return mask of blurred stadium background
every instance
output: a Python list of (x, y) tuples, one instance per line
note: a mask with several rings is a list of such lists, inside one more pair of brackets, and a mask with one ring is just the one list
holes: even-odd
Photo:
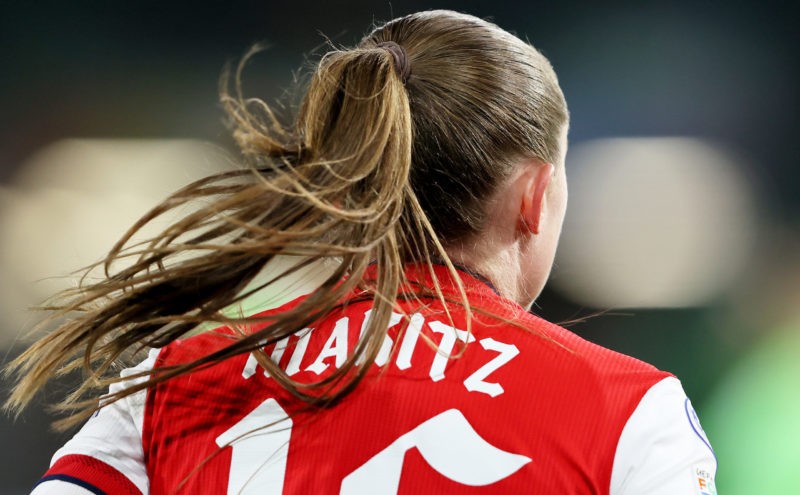
[[(595, 2), (369, 1), (344, 2), (0, 2), (0, 365), (20, 353), (36, 315), (25, 309), (72, 282), (70, 272), (97, 259), (144, 210), (176, 187), (230, 164), (232, 148), (216, 97), (218, 78), (225, 63), (238, 58), (252, 43), (265, 41), (270, 48), (255, 59), (246, 73), (246, 93), (272, 101), (291, 89), (294, 74), (329, 37), (336, 44), (352, 44), (372, 22), (428, 8), (451, 8), (494, 19), (499, 25), (529, 39), (553, 61), (572, 113), (569, 156), (570, 207), (553, 280), (534, 310), (553, 321), (577, 320), (603, 310), (605, 314), (567, 325), (586, 338), (640, 358), (679, 375), (694, 403), (719, 457), (718, 488), (723, 494), (795, 493), (800, 484), (800, 175), (798, 164), (798, 34), (792, 8), (777, 2)], [(0, 493), (26, 494), (67, 435), (50, 433), (45, 408), (68, 384), (57, 385), (17, 421), (0, 416)], [(4, 398), (9, 382), (0, 382)]]

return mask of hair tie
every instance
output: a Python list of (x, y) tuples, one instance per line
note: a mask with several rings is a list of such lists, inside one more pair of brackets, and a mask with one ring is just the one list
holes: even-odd
[(395, 67), (400, 77), (403, 84), (407, 82), (411, 73), (411, 70), (405, 49), (394, 41), (387, 41), (376, 44), (378, 48), (382, 48), (390, 52), (394, 60)]

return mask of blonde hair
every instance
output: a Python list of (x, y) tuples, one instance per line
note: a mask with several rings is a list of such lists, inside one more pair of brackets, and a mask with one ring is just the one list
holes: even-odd
[[(372, 317), (347, 363), (316, 383), (297, 383), (261, 352), (259, 361), (283, 388), (313, 405), (329, 405), (345, 395), (362, 379), (379, 352), (397, 299), (434, 295), (445, 300), (438, 287), (409, 289), (404, 276), (404, 264), (442, 262), (456, 274), (447, 254), (448, 244), (480, 233), (485, 221), (485, 202), (520, 157), (535, 157), (554, 163), (559, 152), (559, 135), (568, 118), (565, 101), (549, 61), (531, 46), (485, 20), (449, 11), (429, 11), (398, 18), (372, 30), (355, 48), (333, 50), (323, 56), (310, 81), (294, 125), (285, 128), (262, 100), (245, 100), (240, 91), (241, 62), (233, 77), (233, 91), (225, 78), (220, 95), (248, 168), (211, 176), (179, 190), (135, 224), (105, 257), (106, 278), (63, 294), (62, 303), (49, 307), (60, 326), (31, 346), (5, 370), (17, 374), (18, 382), (5, 406), (18, 413), (51, 377), (81, 367), (89, 376), (57, 409), (70, 414), (56, 426), (76, 424), (100, 407), (96, 394), (121, 378), (111, 372), (116, 364), (146, 348), (166, 346), (206, 322), (249, 329), (222, 349), (190, 363), (159, 370), (139, 384), (104, 399), (113, 401), (175, 376), (263, 347), (318, 321), (355, 292), (373, 301)], [(267, 318), (224, 316), (220, 311), (247, 296), (244, 289), (275, 255), (303, 255), (308, 263), (334, 257), (339, 265), (321, 286), (295, 307)], [(129, 246), (132, 235), (155, 217), (199, 199), (203, 204), (143, 245)], [(113, 262), (134, 256), (133, 265), (113, 272)], [(369, 281), (363, 274), (370, 263), (376, 264), (377, 278)], [(262, 284), (257, 290), (280, 284), (284, 273)], [(462, 303), (469, 313), (469, 302), (462, 290)]]

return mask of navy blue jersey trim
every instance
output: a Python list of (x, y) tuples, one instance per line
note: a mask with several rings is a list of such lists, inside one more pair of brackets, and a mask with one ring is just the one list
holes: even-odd
[(500, 294), (489, 279), (481, 274), (469, 268), (464, 266), (457, 263), (453, 263), (453, 266), (457, 269), (463, 272), (468, 274), (486, 285), (496, 294), (500, 297)]
[(77, 485), (91, 492), (96, 495), (108, 495), (104, 491), (85, 481), (75, 477), (67, 475), (61, 474), (56, 474), (52, 475), (46, 476), (40, 479), (36, 486), (47, 481), (58, 480), (66, 482)]
[(705, 433), (699, 423), (699, 421), (689, 398), (687, 397), (684, 402), (684, 407), (687, 419), (692, 429), (696, 435), (709, 449), (716, 460), (718, 459), (713, 448), (710, 444)]
[[(503, 297), (488, 278), (477, 272), (476, 272), (469, 268), (458, 263), (452, 262), (453, 267), (462, 272), (468, 274), (488, 287), (497, 295)], [(433, 256), (430, 261), (433, 264), (447, 267), (446, 263), (442, 260)], [(377, 260), (371, 260), (368, 265), (372, 266), (377, 264)]]
[[(477, 272), (463, 265), (451, 261), (453, 267), (460, 271), (469, 275), (475, 279), (481, 282), (485, 285), (489, 287), (495, 294), (502, 297), (501, 295), (488, 278)], [(434, 257), (431, 260), (432, 263), (440, 266), (447, 266), (445, 262), (442, 260)]]

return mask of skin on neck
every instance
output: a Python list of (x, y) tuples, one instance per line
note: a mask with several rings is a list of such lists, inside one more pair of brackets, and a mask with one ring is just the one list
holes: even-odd
[(567, 193), (563, 159), (556, 166), (534, 158), (519, 163), (510, 177), (500, 185), (487, 206), (487, 221), (483, 233), (448, 247), (448, 253), (453, 261), (463, 265), (488, 278), (501, 295), (529, 309), (541, 292), (550, 274), (566, 208)]

